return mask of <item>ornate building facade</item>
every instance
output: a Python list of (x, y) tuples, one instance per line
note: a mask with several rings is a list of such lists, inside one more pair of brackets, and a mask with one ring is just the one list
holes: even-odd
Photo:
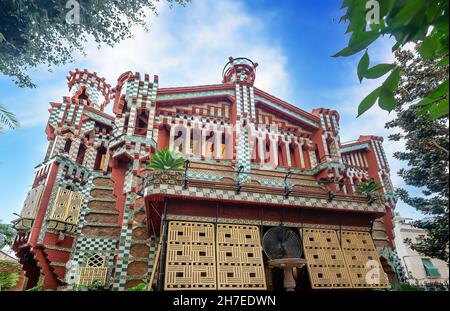
[[(159, 87), (158, 77), (129, 72), (122, 74), (113, 88), (95, 73), (78, 69), (67, 76), (69, 92), (61, 102), (50, 103), (50, 117), (45, 131), (49, 144), (44, 160), (36, 168), (34, 181), (15, 226), (19, 232), (13, 246), (28, 278), (28, 288), (40, 283), (47, 289), (68, 290), (97, 281), (112, 290), (123, 290), (144, 282), (153, 284), (155, 289), (277, 289), (282, 279), (269, 264), (269, 254), (260, 241), (271, 227), (287, 227), (299, 237), (302, 258), (307, 265), (293, 269), (296, 289), (382, 288), (395, 278), (385, 252), (393, 249), (392, 211), (395, 205), (387, 160), (380, 136), (360, 136), (356, 141), (345, 143), (340, 142), (339, 115), (337, 111), (322, 108), (307, 112), (267, 93), (254, 86), (257, 64), (246, 58), (230, 58), (222, 73), (222, 84), (168, 88)], [(165, 148), (180, 153), (186, 158), (184, 171), (150, 171), (146, 164), (154, 151)], [(357, 192), (357, 184), (372, 180), (384, 185), (376, 198)], [(103, 112), (111, 100), (113, 115)]]

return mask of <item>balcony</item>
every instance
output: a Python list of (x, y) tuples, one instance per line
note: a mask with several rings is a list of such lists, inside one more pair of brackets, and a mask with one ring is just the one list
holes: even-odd
[(28, 192), (21, 211), (19, 218), (13, 221), (16, 230), (27, 231), (31, 229), (34, 223), (41, 200), (42, 196), (45, 186), (43, 185), (39, 185)]
[(47, 224), (48, 229), (66, 233), (73, 233), (76, 231), (78, 222), (79, 215), (81, 208), (81, 204), (84, 198), (82, 194), (59, 186), (54, 202), (52, 212)]
[(316, 180), (314, 176), (297, 173), (289, 173), (274, 171), (266, 171), (253, 169), (249, 172), (236, 171), (230, 166), (197, 162), (193, 162), (184, 172), (175, 172), (165, 171), (148, 173), (144, 179), (140, 193), (150, 199), (165, 196), (170, 196), (217, 201), (238, 201), (242, 202), (272, 205), (284, 205), (294, 207), (305, 207), (321, 209), (345, 210), (384, 214), (386, 209), (381, 202), (368, 203), (367, 197), (363, 195), (338, 193), (331, 195), (324, 185)]

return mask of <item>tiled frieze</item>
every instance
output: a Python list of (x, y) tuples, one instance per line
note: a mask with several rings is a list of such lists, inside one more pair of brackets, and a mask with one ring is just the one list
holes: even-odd
[(159, 184), (157, 185), (150, 185), (145, 190), (145, 195), (158, 194), (163, 194), (211, 199), (224, 200), (242, 201), (258, 203), (277, 204), (289, 206), (298, 206), (344, 210), (363, 211), (367, 211), (384, 213), (385, 211), (383, 204), (377, 203), (370, 205), (364, 202), (344, 201), (338, 200), (336, 199), (330, 202), (326, 199), (289, 196), (286, 200), (283, 195), (279, 195), (260, 193), (247, 192), (243, 190), (238, 194), (233, 190), (227, 190), (207, 188), (202, 188), (190, 186), (184, 190), (182, 186), (163, 184)]

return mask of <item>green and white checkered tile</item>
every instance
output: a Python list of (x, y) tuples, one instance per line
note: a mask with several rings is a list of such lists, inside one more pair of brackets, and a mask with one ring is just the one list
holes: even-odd
[(164, 184), (159, 185), (151, 185), (146, 190), (147, 193), (163, 193), (167, 194), (189, 196), (201, 198), (208, 198), (228, 200), (237, 200), (251, 202), (260, 202), (284, 205), (297, 205), (309, 207), (325, 208), (349, 210), (384, 212), (386, 208), (381, 204), (374, 204), (370, 205), (364, 202), (359, 202), (335, 200), (329, 202), (325, 199), (298, 197), (291, 196), (287, 199), (282, 195), (275, 195), (271, 194), (247, 192), (243, 191), (239, 194), (236, 194), (235, 191), (229, 190), (222, 190), (218, 191), (214, 189), (189, 186), (188, 189), (183, 189), (182, 186), (176, 186)]

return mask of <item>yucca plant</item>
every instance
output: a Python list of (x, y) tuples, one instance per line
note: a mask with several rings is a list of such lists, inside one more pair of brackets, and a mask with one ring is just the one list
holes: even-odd
[(174, 171), (182, 171), (185, 160), (182, 156), (178, 156), (173, 153), (167, 149), (161, 149), (156, 151), (153, 155), (152, 153), (151, 158), (148, 162), (148, 168), (154, 171), (163, 171), (167, 170)]

